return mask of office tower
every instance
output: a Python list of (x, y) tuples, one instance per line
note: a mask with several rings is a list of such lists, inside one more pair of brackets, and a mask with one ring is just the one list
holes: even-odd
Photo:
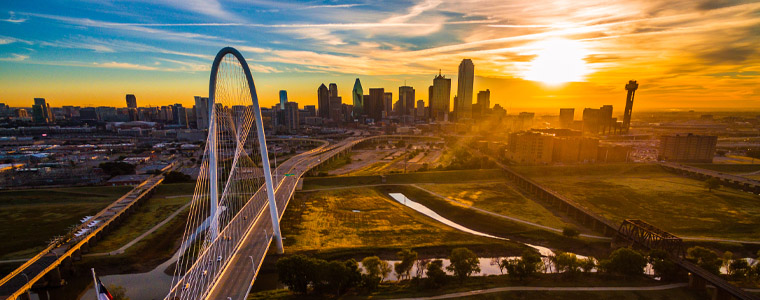
[(209, 129), (209, 118), (210, 114), (209, 109), (210, 109), (209, 102), (209, 97), (194, 96), (195, 105), (196, 129)]
[(585, 108), (583, 111), (582, 119), (583, 123), (583, 131), (596, 134), (599, 130), (599, 109)]
[(529, 129), (533, 126), (534, 116), (535, 118), (535, 113), (531, 112), (520, 112), (517, 119), (519, 128), (522, 129)]
[(598, 116), (599, 128), (599, 132), (603, 134), (607, 134), (611, 131), (613, 124), (613, 119), (612, 117), (613, 109), (612, 105), (603, 105), (599, 110)]
[(399, 89), (399, 98), (401, 110), (399, 115), (411, 115), (414, 108), (414, 103), (416, 98), (415, 95), (415, 89), (410, 86), (400, 86)]
[(333, 83), (330, 83), (329, 86), (329, 96), (332, 97), (338, 97), (338, 95), (337, 84)]
[(179, 105), (178, 103), (173, 105), (172, 109), (173, 119), (176, 123), (175, 124), (180, 126), (182, 128), (188, 128), (187, 116), (187, 112), (185, 108), (180, 103)]
[[(306, 113), (305, 117), (316, 117), (317, 115), (317, 111), (316, 106), (312, 105), (307, 105), (303, 107)], [(300, 118), (300, 115), (299, 116)]]
[(473, 89), (474, 71), (474, 65), (470, 59), (463, 59), (459, 66), (458, 78), (457, 101), (455, 113), (458, 119), (462, 120), (471, 118), (472, 110)]
[(336, 96), (332, 96), (331, 94), (329, 104), (330, 111), (330, 115), (329, 118), (333, 121), (337, 123), (337, 122), (341, 122), (343, 118), (342, 113), (342, 97)]
[(573, 126), (572, 125), (574, 120), (574, 108), (560, 108), (559, 120), (561, 128), (568, 129)]
[(285, 106), (288, 101), (287, 92), (286, 90), (280, 90), (279, 93), (280, 103), (280, 107), (281, 109), (285, 109)]
[(353, 117), (358, 119), (361, 115), (365, 114), (364, 110), (363, 99), (363, 90), (359, 78), (356, 78), (354, 87), (352, 91), (353, 109)]
[[(490, 90), (488, 89), (484, 91), (479, 91), (477, 95), (477, 102), (479, 110), (480, 115), (486, 115), (490, 109)], [(474, 111), (473, 114), (475, 113)]]
[(80, 120), (99, 120), (99, 117), (95, 108), (91, 107), (84, 107), (79, 110)]
[(294, 132), (298, 131), (299, 127), (299, 117), (300, 119), (299, 112), (298, 103), (294, 102), (286, 102), (285, 107), (283, 111), (284, 113), (284, 124), (286, 128), (289, 132)]
[(383, 104), (384, 110), (385, 112), (384, 117), (390, 117), (392, 114), (393, 109), (392, 108), (392, 102), (393, 104), (392, 97), (392, 93), (390, 92), (385, 92), (383, 95)]
[(634, 99), (635, 92), (638, 87), (637, 81), (631, 79), (628, 84), (626, 84), (625, 88), (627, 91), (627, 96), (625, 109), (624, 114), (624, 118), (622, 128), (623, 133), (628, 133), (630, 128), (630, 124), (632, 111), (632, 107)]
[[(318, 113), (320, 118), (327, 119), (330, 117), (330, 110), (329, 105), (330, 97), (330, 93), (327, 87), (322, 83), (318, 89)], [(337, 86), (336, 88), (336, 95), (337, 93)]]
[(424, 119), (425, 117), (426, 111), (424, 103), (425, 102), (421, 99), (417, 101), (416, 115), (418, 119)]
[(52, 113), (49, 105), (44, 98), (34, 98), (34, 104), (32, 108), (33, 114), (33, 121), (36, 123), (51, 123), (55, 121), (54, 117)]
[(437, 121), (443, 121), (448, 119), (448, 114), (450, 110), (451, 84), (451, 79), (443, 77), (439, 69), (439, 75), (434, 78), (433, 85), (430, 89), (432, 95), (429, 101), (430, 117)]
[(680, 162), (705, 163), (712, 163), (715, 155), (717, 142), (717, 136), (695, 135), (690, 133), (687, 135), (664, 135), (660, 137), (660, 147), (657, 159), (662, 160)]
[(126, 97), (126, 102), (127, 108), (137, 108), (137, 104), (135, 95), (131, 94), (127, 94)]
[(369, 101), (364, 103), (367, 105), (366, 112), (368, 116), (372, 118), (376, 121), (380, 121), (382, 118), (384, 109), (384, 93), (385, 93), (383, 88), (369, 88)]

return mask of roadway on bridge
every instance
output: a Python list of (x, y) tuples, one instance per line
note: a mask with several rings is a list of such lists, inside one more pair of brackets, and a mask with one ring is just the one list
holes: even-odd
[[(245, 299), (250, 287), (271, 243), (272, 222), (269, 213), (261, 213), (242, 242), (241, 246), (219, 277), (209, 293), (207, 299)], [(296, 186), (302, 175), (318, 164), (323, 160), (338, 154), (363, 140), (351, 138), (343, 141), (320, 152), (296, 157), (285, 162), (276, 169), (279, 175), (290, 173), (295, 175), (281, 177), (276, 188), (275, 195), (279, 217), (282, 217), (291, 197), (295, 191)], [(266, 206), (261, 210), (269, 210)]]

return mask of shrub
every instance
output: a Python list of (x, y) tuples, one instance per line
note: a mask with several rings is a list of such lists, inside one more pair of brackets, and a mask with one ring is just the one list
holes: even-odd
[(644, 268), (646, 266), (647, 262), (646, 258), (638, 252), (629, 248), (620, 248), (612, 252), (610, 256), (606, 271), (612, 273), (628, 276), (640, 275), (643, 274)]
[(564, 227), (562, 233), (564, 236), (574, 238), (579, 236), (580, 234), (580, 233), (577, 229), (570, 227)]
[(426, 283), (431, 287), (439, 287), (445, 284), (448, 280), (448, 276), (443, 270), (443, 264), (442, 260), (438, 259), (432, 261), (427, 264), (426, 271), (427, 278)]
[(455, 276), (461, 280), (463, 280), (470, 276), (472, 273), (476, 273), (480, 272), (478, 256), (467, 248), (454, 248), (449, 256), (450, 264), (448, 267), (447, 265), (447, 270), (453, 272)]

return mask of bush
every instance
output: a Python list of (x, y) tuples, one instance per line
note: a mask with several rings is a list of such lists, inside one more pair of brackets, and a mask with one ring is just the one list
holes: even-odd
[(478, 256), (467, 248), (454, 248), (449, 256), (450, 264), (448, 267), (447, 265), (447, 270), (453, 272), (455, 276), (461, 280), (463, 280), (470, 276), (472, 273), (476, 273), (480, 272)]
[(399, 257), (400, 262), (395, 263), (394, 267), (396, 274), (400, 281), (403, 277), (410, 278), (410, 272), (418, 256), (417, 252), (406, 249), (397, 253), (398, 259)]
[(570, 227), (564, 227), (562, 233), (564, 236), (574, 238), (579, 236), (580, 234), (580, 233), (577, 229)]
[(391, 267), (387, 262), (382, 260), (376, 256), (370, 256), (372, 257), (367, 257), (362, 260), (362, 265), (367, 273), (362, 275), (362, 282), (365, 287), (369, 290), (373, 290), (377, 288), (378, 284), (390, 273)]
[(304, 294), (308, 293), (309, 284), (313, 286), (316, 293), (321, 294), (325, 292), (329, 292), (339, 296), (344, 293), (349, 289), (358, 285), (362, 276), (356, 261), (352, 259), (343, 262), (333, 261), (328, 262), (324, 260), (311, 258), (301, 255), (295, 255), (279, 259), (276, 264), (279, 281), (286, 285), (293, 293)]
[(646, 267), (647, 261), (643, 255), (633, 249), (627, 248), (619, 248), (610, 254), (609, 262), (606, 267), (606, 271), (611, 273), (629, 276), (642, 275), (645, 267)]
[(577, 274), (579, 270), (581, 265), (581, 261), (577, 257), (575, 254), (571, 253), (559, 252), (553, 257), (553, 261), (556, 268), (558, 272), (565, 273), (570, 276)]
[(294, 255), (292, 256), (280, 258), (276, 263), (279, 281), (288, 287), (288, 289), (296, 293), (304, 294), (307, 293), (310, 280), (314, 272), (314, 262), (308, 257), (301, 255)]
[(522, 281), (540, 271), (543, 265), (543, 263), (539, 254), (533, 251), (526, 249), (523, 253), (521, 258), (513, 259), (503, 259), (500, 265), (500, 268), (505, 268), (509, 276)]
[(675, 264), (675, 262), (670, 259), (670, 255), (664, 250), (653, 250), (649, 255), (649, 261), (653, 268), (654, 274), (660, 278), (665, 281), (673, 281), (677, 280), (681, 273), (680, 267)]

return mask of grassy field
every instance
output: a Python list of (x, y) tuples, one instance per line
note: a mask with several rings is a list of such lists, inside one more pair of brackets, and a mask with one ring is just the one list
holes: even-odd
[(4, 191), (0, 192), (0, 241), (0, 259), (6, 259), (30, 257), (46, 246), (46, 242), (54, 236), (66, 233), (68, 227), (78, 224), (81, 218), (88, 215), (93, 215), (129, 191), (132, 187), (85, 187)]
[(534, 201), (527, 198), (505, 182), (489, 182), (485, 183), (447, 184), (421, 184), (420, 186), (426, 189), (447, 197), (466, 205), (479, 208), (493, 212), (518, 218), (543, 225), (559, 228), (569, 225), (568, 224)]
[(471, 235), (455, 230), (416, 212), (388, 198), (372, 188), (353, 189), (297, 193), (285, 214), (281, 223), (286, 248), (290, 253), (299, 252), (328, 252), (332, 255), (365, 256), (386, 253), (391, 255), (400, 249), (407, 248), (421, 249), (438, 247), (451, 248), (458, 246), (486, 246), (495, 250), (510, 253), (520, 253), (524, 247), (515, 243), (501, 241)]
[(760, 164), (720, 164), (696, 163), (689, 165), (696, 167), (720, 172), (732, 174), (741, 174), (755, 172), (760, 171)]
[(107, 235), (90, 250), (95, 253), (102, 252), (109, 252), (117, 249), (140, 235), (162, 221), (191, 200), (195, 183), (177, 183), (175, 184), (161, 184), (151, 198), (146, 201), (131, 214), (125, 221), (118, 225), (119, 227)]
[[(409, 281), (381, 283), (377, 291), (367, 294), (363, 294), (358, 291), (348, 292), (340, 299), (379, 299), (421, 297), (429, 297), (438, 295), (500, 287), (515, 286), (548, 287), (606, 287), (615, 286), (628, 287), (651, 286), (659, 285), (663, 283), (647, 278), (617, 278), (594, 274), (579, 274), (575, 279), (569, 279), (559, 274), (540, 274), (525, 282), (516, 281), (504, 276), (471, 277), (463, 282), (459, 282), (452, 279), (451, 283), (438, 289), (424, 289)], [(631, 291), (609, 292), (571, 292), (515, 291), (486, 294), (475, 296), (451, 299), (596, 299), (612, 299), (616, 300), (639, 299), (710, 299), (709, 295), (703, 291), (693, 291), (686, 288), (678, 288), (661, 291)], [(249, 294), (248, 300), (269, 299), (311, 299), (313, 298), (295, 295), (286, 289)]]
[(513, 167), (518, 171), (617, 223), (627, 218), (638, 218), (678, 235), (696, 237), (709, 237), (754, 240), (760, 238), (760, 197), (724, 187), (709, 193), (702, 181), (684, 177), (665, 171), (657, 165), (629, 164), (613, 165), (562, 166), (546, 167)]
[(609, 251), (609, 242), (565, 237), (559, 233), (547, 231), (519, 223), (489, 215), (451, 203), (413, 186), (391, 185), (375, 187), (385, 195), (389, 193), (402, 193), (410, 199), (423, 205), (434, 211), (443, 217), (473, 230), (522, 242), (580, 254), (598, 257), (605, 257)]
[[(427, 183), (457, 183), (473, 181), (501, 179), (505, 178), (502, 170), (492, 169), (477, 169), (474, 170), (440, 171), (428, 172), (417, 172), (402, 174), (389, 174), (385, 176), (387, 184)], [(378, 175), (372, 176), (341, 176), (304, 178), (304, 190), (337, 187), (361, 185), (382, 184), (382, 177)]]

